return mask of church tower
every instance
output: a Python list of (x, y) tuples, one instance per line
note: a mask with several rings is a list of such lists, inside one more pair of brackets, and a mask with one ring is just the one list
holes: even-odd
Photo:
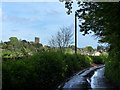
[(39, 43), (39, 37), (35, 37), (35, 43)]

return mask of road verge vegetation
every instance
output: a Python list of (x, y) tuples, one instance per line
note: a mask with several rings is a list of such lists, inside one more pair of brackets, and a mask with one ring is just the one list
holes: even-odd
[(104, 64), (107, 57), (105, 56), (88, 56), (92, 59), (93, 63), (98, 64)]
[(119, 58), (120, 60), (120, 55), (114, 51), (112, 50), (113, 51), (109, 52), (109, 54), (108, 58), (105, 63), (105, 74), (110, 81), (115, 85), (116, 85), (116, 88), (117, 86), (120, 90), (120, 63)]
[(78, 54), (79, 55), (73, 54), (64, 54), (57, 52), (41, 52), (37, 54), (36, 54), (31, 57), (23, 59), (10, 60), (4, 61), (2, 63), (2, 80), (3, 90), (8, 90), (10, 89), (15, 90), (19, 88), (21, 90), (26, 89), (53, 89), (57, 88), (58, 85), (62, 82), (68, 77), (69, 77), (75, 73), (76, 72), (85, 68), (89, 67), (92, 62), (92, 61), (91, 57), (87, 56), (88, 55), (84, 55)]

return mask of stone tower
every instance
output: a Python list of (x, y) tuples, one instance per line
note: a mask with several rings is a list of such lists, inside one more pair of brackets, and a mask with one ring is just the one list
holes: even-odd
[(39, 37), (35, 37), (35, 43), (39, 43)]

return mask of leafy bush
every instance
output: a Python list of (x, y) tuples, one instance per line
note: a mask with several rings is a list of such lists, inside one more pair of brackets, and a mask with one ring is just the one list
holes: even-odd
[(117, 53), (116, 55), (116, 51), (112, 50), (113, 51), (110, 51), (108, 58), (105, 63), (105, 74), (108, 79), (115, 85), (116, 85), (116, 88), (117, 86), (120, 90), (120, 63), (119, 58), (120, 60), (120, 55)]
[[(31, 54), (32, 56), (33, 52), (32, 53), (29, 49), (25, 49), (24, 47), (20, 49), (16, 49), (15, 51), (5, 50), (3, 50), (1, 54), (2, 58), (6, 58), (4, 59), (8, 58), (21, 57), (27, 56)], [(22, 50), (21, 51), (21, 49), (22, 49)]]
[(2, 52), (2, 56), (4, 56), (6, 53), (7, 56), (11, 54), (11, 51), (7, 50), (3, 50)]
[(89, 56), (93, 61), (93, 63), (98, 64), (104, 64), (106, 57), (104, 56)]
[(66, 48), (65, 53), (71, 54), (71, 49), (70, 48)]
[(64, 54), (56, 52), (40, 52), (40, 53), (33, 56), (29, 58), (19, 60), (3, 61), (2, 68), (3, 73), (2, 71), (3, 76), (2, 78), (3, 90), (7, 90), (12, 89), (14, 90), (19, 88), (19, 89), (23, 90), (24, 89), (53, 89), (57, 88), (58, 85), (64, 80), (65, 80), (66, 76), (72, 75), (75, 72), (82, 69), (83, 68), (87, 67), (90, 65), (90, 61), (86, 56), (82, 55), (78, 55), (72, 54), (74, 55), (68, 54)]

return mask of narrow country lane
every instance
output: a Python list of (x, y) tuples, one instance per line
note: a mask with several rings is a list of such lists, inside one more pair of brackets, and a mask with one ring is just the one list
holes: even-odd
[(96, 70), (93, 76), (91, 78), (91, 88), (94, 88), (92, 89), (97, 88), (114, 88), (112, 84), (111, 84), (105, 76), (104, 73), (104, 68), (100, 68), (102, 69), (98, 69), (97, 72)]
[(80, 90), (88, 88), (89, 89), (93, 89), (93, 90), (97, 88), (106, 88), (111, 89), (109, 88), (114, 88), (107, 79), (104, 75), (104, 66), (106, 65), (100, 65), (102, 66), (92, 67), (93, 68), (83, 70), (78, 73), (69, 79), (69, 80), (58, 87), (59, 88), (64, 90), (65, 89), (69, 89), (70, 90), (75, 88), (79, 88)]

